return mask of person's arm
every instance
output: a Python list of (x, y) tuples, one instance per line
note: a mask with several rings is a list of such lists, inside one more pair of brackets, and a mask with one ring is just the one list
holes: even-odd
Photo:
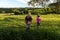
[(30, 20), (32, 24), (32, 17), (30, 17)]
[(25, 24), (27, 20), (27, 15), (25, 18)]
[(39, 24), (41, 22), (41, 18), (39, 18)]
[(41, 19), (40, 17), (40, 21), (41, 23)]
[(36, 17), (36, 21), (37, 23), (37, 19)]

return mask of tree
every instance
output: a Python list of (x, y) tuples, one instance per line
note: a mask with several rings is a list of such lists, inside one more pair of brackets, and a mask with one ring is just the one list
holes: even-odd
[(48, 6), (56, 6), (54, 7), (59, 6), (60, 6), (60, 0), (55, 0), (57, 1), (52, 3)]
[(30, 0), (28, 3), (28, 5), (30, 5), (34, 7), (36, 6), (40, 6), (41, 5), (43, 7), (48, 6), (45, 4), (51, 0)]
[(57, 11), (60, 9), (60, 0), (57, 0), (57, 2), (53, 3), (50, 4), (49, 7), (54, 8), (56, 12)]
[[(34, 7), (33, 8), (36, 6), (39, 7), (40, 6), (44, 7), (44, 11), (46, 12), (46, 9), (48, 5), (46, 4), (51, 1), (49, 0), (30, 0), (28, 3), (29, 7), (30, 5)], [(34, 9), (33, 10), (34, 12)]]

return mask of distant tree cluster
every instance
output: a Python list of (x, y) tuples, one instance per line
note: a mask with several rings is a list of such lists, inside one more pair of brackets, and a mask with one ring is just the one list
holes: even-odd
[(12, 8), (6, 9), (8, 8), (4, 9), (5, 8), (1, 9), (0, 8), (0, 13), (14, 13), (14, 15), (27, 14), (29, 12), (31, 12), (33, 14), (38, 14), (36, 13), (45, 14), (54, 14), (52, 13), (56, 14), (60, 14), (60, 9), (59, 7), (56, 11), (56, 8), (16, 8), (10, 9)]

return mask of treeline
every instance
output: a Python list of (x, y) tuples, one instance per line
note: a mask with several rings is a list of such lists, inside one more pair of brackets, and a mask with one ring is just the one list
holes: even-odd
[(15, 15), (24, 14), (28, 14), (26, 13), (31, 12), (33, 14), (38, 14), (36, 13), (45, 14), (60, 14), (60, 9), (52, 8), (0, 8), (0, 13), (14, 13)]

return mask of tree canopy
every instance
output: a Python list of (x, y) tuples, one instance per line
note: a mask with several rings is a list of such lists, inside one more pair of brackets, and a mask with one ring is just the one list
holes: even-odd
[[(28, 2), (28, 5), (31, 5), (32, 6), (35, 7), (35, 6), (40, 6), (41, 5), (42, 7), (45, 7), (45, 6), (54, 6), (57, 5), (57, 4), (60, 5), (60, 0), (31, 0)], [(53, 3), (50, 3), (48, 4), (48, 2), (50, 2), (53, 1)], [(48, 5), (47, 4), (48, 4)]]
[(28, 5), (30, 5), (34, 7), (35, 6), (42, 5), (40, 6), (45, 6), (46, 3), (50, 1), (51, 0), (30, 0), (28, 3)]
[(58, 7), (60, 6), (60, 0), (56, 0), (58, 1), (56, 3), (52, 3), (48, 6), (50, 7), (52, 6), (55, 7), (53, 6)]

